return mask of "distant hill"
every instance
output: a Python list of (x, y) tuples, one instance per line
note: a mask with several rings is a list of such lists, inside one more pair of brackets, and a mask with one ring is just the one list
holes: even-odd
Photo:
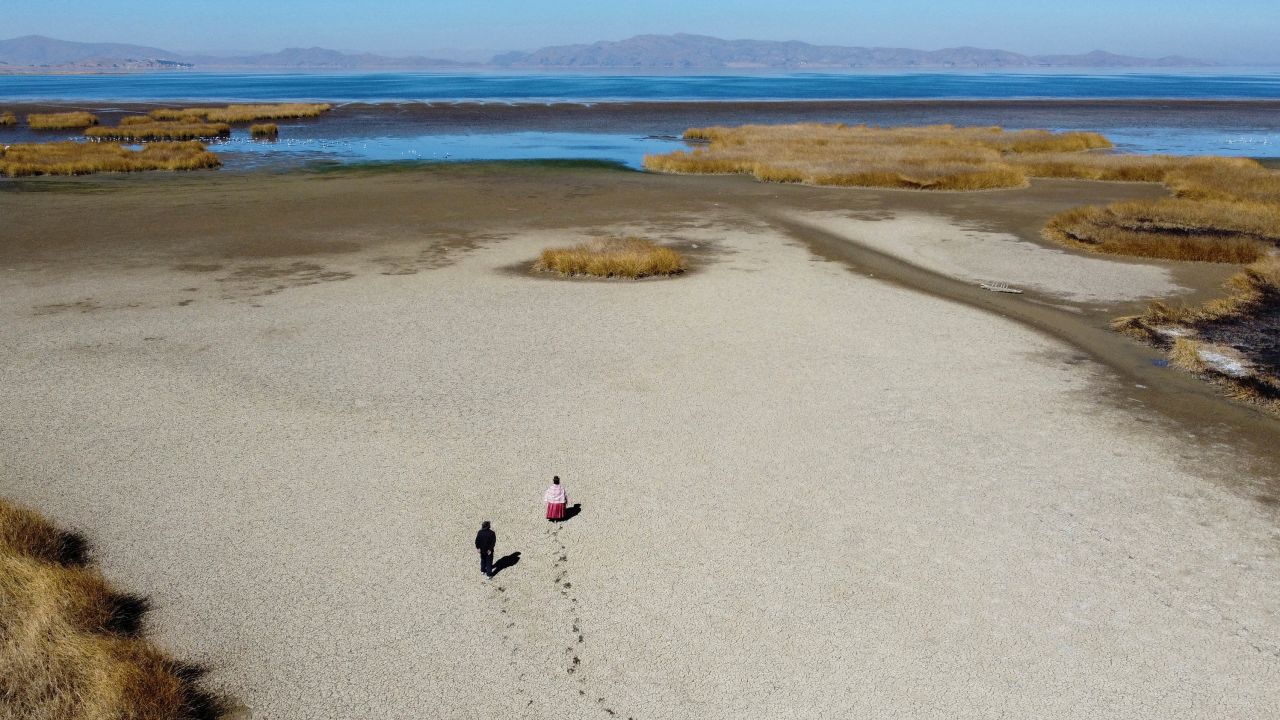
[(126, 60), (157, 60), (180, 61), (177, 54), (157, 48), (117, 43), (86, 43), (66, 41), (35, 35), (0, 40), (0, 62), (17, 66), (59, 66), (110, 58)]
[(1029, 56), (1002, 50), (963, 47), (929, 51), (899, 48), (823, 46), (794, 41), (725, 40), (708, 36), (678, 34), (674, 35), (641, 35), (626, 40), (548, 47), (530, 52), (508, 53), (494, 57), (493, 64), (504, 67), (551, 69), (749, 69), (953, 68), (1116, 67), (1209, 66), (1203, 61), (1178, 57), (1147, 59), (1096, 51), (1085, 55), (1059, 55)]
[[(495, 56), (489, 65), (504, 68), (556, 70), (591, 69), (616, 70), (654, 70), (774, 69), (795, 70), (894, 68), (907, 69), (983, 69), (1054, 67), (1099, 68), (1182, 67), (1211, 65), (1202, 61), (1180, 57), (1146, 59), (1096, 51), (1087, 54), (1029, 56), (1002, 50), (962, 47), (930, 51), (899, 48), (821, 46), (795, 41), (726, 40), (700, 35), (679, 34), (673, 35), (643, 35), (620, 41), (548, 47), (530, 52), (513, 52)], [(80, 43), (33, 35), (0, 41), (0, 71), (11, 72), (134, 70), (232, 69), (243, 68), (377, 70), (476, 67), (484, 65), (424, 57), (390, 57), (367, 53), (352, 54), (323, 48), (292, 48), (273, 53), (230, 57), (206, 55), (186, 56), (159, 48), (117, 43)]]
[(33, 35), (0, 41), (0, 63), (9, 68), (31, 67), (64, 70), (136, 69), (187, 69), (207, 67), (234, 68), (327, 69), (400, 69), (455, 67), (466, 64), (448, 60), (418, 57), (396, 58), (365, 53), (351, 54), (320, 48), (293, 48), (274, 53), (239, 57), (187, 56), (157, 48), (127, 44), (74, 42)]

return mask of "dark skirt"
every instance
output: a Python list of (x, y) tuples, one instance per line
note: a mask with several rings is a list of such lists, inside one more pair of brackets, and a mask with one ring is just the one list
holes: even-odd
[(566, 506), (567, 503), (547, 503), (547, 509), (546, 518), (553, 520), (561, 520), (565, 518)]

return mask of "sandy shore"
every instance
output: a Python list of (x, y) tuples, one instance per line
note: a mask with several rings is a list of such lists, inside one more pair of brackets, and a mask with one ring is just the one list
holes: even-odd
[[(1220, 402), (1222, 435), (1158, 412), (1121, 368), (997, 314), (912, 289), (831, 257), (769, 218), (784, 210), (819, 227), (840, 210), (930, 219), (907, 243), (944, 274), (983, 257), (929, 248), (932, 237), (973, 233), (977, 216), (1004, 242), (1035, 242), (1026, 229), (1059, 204), (1150, 189), (1076, 183), (953, 197), (758, 186), (740, 179), (657, 177), (606, 171), (480, 168), (448, 171), (129, 178), (13, 185), (0, 198), (8, 229), (0, 240), (0, 491), (94, 537), (107, 575), (154, 598), (153, 630), (176, 655), (209, 664), (213, 685), (238, 700), (240, 718), (818, 718), (1260, 718), (1280, 702), (1280, 563), (1272, 458), (1233, 438), (1274, 433), (1275, 422), (1173, 384), (1185, 402)], [(560, 282), (519, 271), (546, 244), (626, 228), (686, 247), (697, 261), (687, 278), (636, 283)], [(1064, 253), (1083, 278), (1055, 296), (1049, 280), (1030, 301), (1071, 305), (1084, 324), (1154, 291), (1211, 292), (1214, 271), (1122, 263), (1096, 274)], [(480, 578), (470, 540), (480, 519), (494, 521), (501, 555), (520, 552), (519, 561), (490, 582)], [(556, 472), (582, 513), (555, 530), (540, 519), (540, 490)], [(864, 220), (847, 239), (886, 249), (903, 225)]]

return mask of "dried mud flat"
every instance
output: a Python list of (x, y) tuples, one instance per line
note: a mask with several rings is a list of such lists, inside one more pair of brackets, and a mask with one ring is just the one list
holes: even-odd
[[(99, 544), (104, 571), (124, 588), (152, 595), (156, 637), (178, 656), (210, 665), (212, 684), (236, 699), (240, 718), (751, 718), (830, 717), (1259, 718), (1280, 703), (1280, 536), (1274, 504), (1274, 422), (1144, 362), (1143, 349), (1088, 332), (1153, 288), (1208, 294), (1226, 270), (1118, 263), (1086, 299), (1048, 277), (1023, 299), (966, 295), (983, 255), (930, 249), (934, 232), (973, 244), (1035, 243), (1034, 227), (1057, 207), (1151, 188), (1039, 183), (1028, 190), (946, 197), (764, 186), (732, 178), (668, 178), (605, 170), (478, 167), (441, 171), (139, 178), (15, 185), (0, 193), (0, 388), (0, 492), (82, 529)], [(629, 231), (700, 251), (688, 276), (663, 282), (551, 282), (510, 271), (550, 242)], [(481, 519), (493, 520), (506, 569), (483, 580), (469, 542)], [(541, 485), (556, 472), (581, 512), (560, 526), (541, 520)], [(910, 271), (909, 255), (889, 253), (872, 217), (888, 232), (915, 221), (912, 247), (934, 264)], [(1192, 425), (1176, 408), (1205, 408)]]

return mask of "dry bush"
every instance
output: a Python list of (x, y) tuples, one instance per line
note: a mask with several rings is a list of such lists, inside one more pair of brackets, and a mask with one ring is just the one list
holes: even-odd
[(199, 670), (176, 662), (138, 635), (145, 601), (114, 591), (97, 570), (84, 565), (84, 557), (68, 561), (49, 555), (58, 538), (70, 535), (33, 512), (0, 500), (0, 716), (31, 720), (198, 720), (218, 717), (220, 704), (199, 686)]
[(231, 133), (231, 125), (224, 123), (185, 122), (153, 122), (147, 123), (137, 122), (117, 127), (95, 127), (84, 131), (87, 137), (97, 140), (116, 140), (130, 142), (161, 141), (178, 141), (229, 137)]
[(274, 139), (279, 136), (279, 130), (278, 125), (273, 123), (269, 124), (255, 124), (250, 127), (250, 133), (253, 138)]
[(609, 238), (594, 240), (570, 247), (545, 249), (534, 266), (535, 270), (556, 272), (566, 275), (585, 275), (603, 277), (622, 277), (633, 278), (674, 275), (683, 272), (687, 267), (684, 258), (674, 249), (657, 245), (651, 241), (639, 238)]
[(204, 144), (197, 141), (152, 143), (141, 150), (132, 150), (110, 142), (70, 142), (19, 144), (0, 148), (0, 175), (15, 177), (42, 175), (79, 175), (100, 172), (132, 172), (154, 170), (193, 170), (219, 167), (221, 163), (216, 154), (209, 152)]
[(232, 123), (242, 123), (265, 120), (316, 117), (332, 109), (331, 104), (284, 103), (286, 104), (253, 104), (229, 105), (225, 107), (164, 108), (151, 111), (149, 115), (156, 120), (173, 120), (190, 121), (194, 119), (209, 122)]
[(17, 116), (12, 112), (4, 112), (0, 114), (0, 127), (4, 127), (15, 126), (17, 123)]
[(93, 114), (86, 112), (68, 112), (64, 113), (42, 114), (28, 114), (27, 121), (30, 128), (40, 130), (58, 130), (86, 128), (98, 124), (98, 118)]

